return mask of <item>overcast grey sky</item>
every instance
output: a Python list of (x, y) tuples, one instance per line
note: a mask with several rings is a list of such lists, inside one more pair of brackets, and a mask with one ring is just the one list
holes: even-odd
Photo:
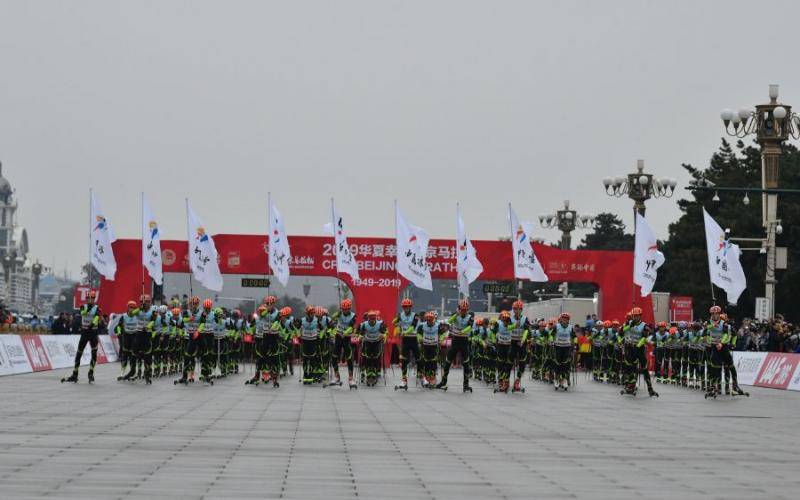
[[(19, 221), (28, 228), (33, 255), (60, 268), (86, 262), (87, 190), (94, 186), (119, 237), (139, 237), (139, 192), (145, 190), (166, 238), (186, 238), (184, 198), (188, 196), (212, 233), (265, 233), (266, 192), (270, 189), (291, 234), (319, 234), (329, 215), (329, 197), (333, 195), (352, 235), (393, 235), (392, 199), (398, 198), (408, 218), (435, 237), (455, 237), (454, 206), (460, 200), (469, 235), (474, 239), (494, 238), (507, 232), (506, 205), (510, 200), (523, 219), (556, 209), (566, 198), (582, 212), (614, 211), (631, 224), (632, 202), (605, 196), (600, 179), (629, 172), (642, 157), (649, 171), (686, 182), (680, 163), (705, 164), (723, 136), (718, 111), (766, 101), (768, 83), (781, 83), (781, 101), (800, 105), (800, 66), (796, 61), (799, 2), (505, 1), (168, 2), (116, 1), (33, 2), (1, 0), (0, 5), (0, 160), (20, 199)], [(660, 237), (678, 213), (675, 199), (649, 201), (648, 217)], [(541, 230), (539, 235), (555, 242), (556, 230)]]

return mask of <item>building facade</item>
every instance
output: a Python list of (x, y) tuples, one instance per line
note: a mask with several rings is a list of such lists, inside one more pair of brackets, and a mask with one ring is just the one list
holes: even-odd
[(0, 299), (5, 307), (15, 313), (21, 314), (34, 312), (34, 294), (35, 288), (32, 264), (29, 259), (29, 249), (27, 233), (26, 229), (17, 223), (17, 213), (18, 205), (11, 184), (3, 175), (2, 166), (0, 162), (0, 261), (3, 272), (0, 282)]

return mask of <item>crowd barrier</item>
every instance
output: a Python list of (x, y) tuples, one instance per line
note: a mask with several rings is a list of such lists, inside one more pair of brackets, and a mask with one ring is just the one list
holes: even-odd
[[(0, 334), (0, 376), (45, 371), (61, 368), (73, 367), (80, 336), (72, 335), (28, 334), (24, 335), (8, 334)], [(118, 361), (118, 338), (106, 335), (100, 335), (97, 356), (97, 363), (101, 364)], [(91, 358), (91, 350), (88, 343), (81, 358), (81, 365), (88, 365)]]
[(736, 351), (732, 353), (737, 372), (739, 385), (746, 385), (785, 390), (800, 391), (800, 354), (772, 352), (742, 352)]

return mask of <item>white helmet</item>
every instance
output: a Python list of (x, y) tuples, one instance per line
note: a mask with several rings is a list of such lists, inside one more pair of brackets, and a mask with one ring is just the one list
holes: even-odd
[(166, 314), (168, 310), (168, 307), (165, 305), (160, 305), (158, 309), (158, 312), (161, 314)]

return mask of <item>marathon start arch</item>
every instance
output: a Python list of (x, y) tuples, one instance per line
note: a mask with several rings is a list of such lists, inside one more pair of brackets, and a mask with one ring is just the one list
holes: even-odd
[[(651, 297), (642, 297), (633, 283), (633, 252), (615, 251), (562, 250), (545, 245), (534, 244), (534, 249), (551, 282), (593, 282), (600, 290), (602, 319), (623, 319), (634, 303), (643, 309), (645, 322), (654, 320)], [(360, 279), (355, 283), (346, 273), (337, 276), (351, 288), (358, 315), (369, 309), (379, 309), (385, 318), (394, 317), (398, 294), (409, 282), (395, 273), (395, 240), (388, 238), (363, 238), (349, 237), (348, 241), (359, 264)], [(119, 268), (114, 281), (102, 280), (99, 302), (105, 312), (123, 312), (128, 301), (139, 297), (142, 283), (141, 239), (121, 239), (112, 244)], [(221, 274), (267, 274), (267, 235), (214, 235), (220, 261)], [(289, 236), (292, 259), (290, 268), (292, 276), (312, 276), (337, 277), (333, 238), (322, 236)], [(472, 240), (473, 244), (484, 267), (480, 280), (514, 280), (511, 242)], [(455, 240), (434, 239), (429, 242), (428, 260), (433, 279), (456, 279)], [(161, 242), (165, 273), (189, 273), (187, 241), (166, 240)]]

